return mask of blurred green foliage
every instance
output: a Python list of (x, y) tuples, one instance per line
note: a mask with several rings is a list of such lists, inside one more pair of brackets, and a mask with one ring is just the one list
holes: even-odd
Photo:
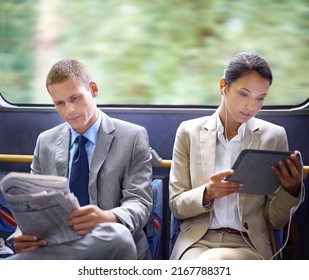
[[(20, 0), (10, 1), (0, 0), (1, 15), (0, 22), (0, 91), (8, 101), (15, 103), (51, 103), (45, 88), (45, 77), (50, 67), (56, 60), (64, 58), (75, 58), (85, 63), (92, 73), (100, 88), (98, 104), (156, 104), (207, 105), (220, 104), (219, 80), (227, 63), (235, 53), (243, 51), (258, 53), (267, 60), (273, 70), (274, 82), (265, 103), (281, 105), (301, 103), (308, 98), (309, 42), (309, 0), (249, 0), (245, 1), (227, 0), (103, 0), (52, 0)], [(43, 71), (37, 65), (46, 65)]]

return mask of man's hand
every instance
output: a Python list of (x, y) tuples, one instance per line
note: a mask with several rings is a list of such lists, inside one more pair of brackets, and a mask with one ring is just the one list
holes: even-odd
[(118, 221), (115, 215), (110, 211), (105, 211), (101, 209), (94, 205), (88, 205), (73, 210), (68, 216), (68, 225), (74, 229), (80, 236), (83, 236), (90, 232), (96, 225), (100, 223), (111, 222), (118, 222)]
[(24, 234), (22, 234), (15, 237), (14, 238), (14, 248), (17, 254), (18, 253), (22, 253), (27, 252), (46, 246), (48, 243), (47, 241), (43, 240), (39, 240), (36, 236)]

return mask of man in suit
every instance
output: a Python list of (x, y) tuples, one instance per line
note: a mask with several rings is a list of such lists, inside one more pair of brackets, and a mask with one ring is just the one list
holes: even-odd
[(243, 148), (270, 150), (288, 151), (288, 145), (286, 133), (283, 127), (258, 119), (254, 117), (261, 108), (272, 81), (271, 72), (266, 62), (256, 54), (236, 54), (225, 71), (225, 75), (220, 81), (222, 97), (221, 105), (213, 115), (186, 121), (181, 124), (176, 133), (170, 177), (170, 205), (173, 215), (181, 221), (179, 234), (170, 259), (271, 259), (275, 254), (271, 245), (272, 230), (281, 228), (289, 221), (291, 209), (303, 201), (302, 166), (296, 155), (292, 153), (286, 164), (279, 162), (279, 167), (273, 169), (281, 184), (273, 195), (263, 195), (241, 194), (236, 192), (242, 188), (241, 183), (225, 181), (224, 178), (234, 173), (231, 167)]
[[(84, 197), (79, 198), (81, 206), (70, 213), (68, 217), (68, 223), (82, 238), (62, 244), (48, 246), (46, 241), (24, 233), (14, 238), (14, 247), (17, 253), (11, 259), (150, 259), (150, 254), (148, 244), (143, 229), (146, 224), (152, 208), (152, 195), (151, 182), (152, 170), (150, 162), (151, 157), (147, 132), (144, 128), (134, 124), (111, 118), (98, 109), (96, 105), (96, 98), (98, 94), (98, 87), (83, 64), (75, 60), (66, 59), (58, 62), (53, 66), (47, 76), (46, 85), (57, 111), (66, 122), (40, 134), (37, 141), (31, 166), (31, 171), (36, 174), (54, 175), (70, 177), (73, 171), (71, 167), (73, 162), (73, 157), (78, 145), (75, 140), (81, 135), (88, 139), (85, 145), (89, 167), (89, 180)], [(75, 185), (70, 185), (70, 189), (74, 189)], [(81, 202), (86, 197), (86, 202)]]

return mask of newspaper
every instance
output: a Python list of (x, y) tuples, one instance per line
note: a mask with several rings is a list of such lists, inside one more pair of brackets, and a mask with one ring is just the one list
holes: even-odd
[(5, 241), (4, 239), (0, 237), (0, 258), (5, 257), (11, 255), (15, 254), (14, 253), (14, 251), (10, 248), (7, 246), (6, 247)]
[(31, 174), (25, 173), (11, 172), (0, 181), (0, 188), (3, 195), (6, 200), (8, 205), (21, 232), (37, 236), (39, 239), (48, 241), (49, 245), (65, 242), (79, 238), (78, 234), (67, 225), (67, 214), (72, 210), (79, 207), (78, 199), (70, 191), (68, 181), (66, 177)]

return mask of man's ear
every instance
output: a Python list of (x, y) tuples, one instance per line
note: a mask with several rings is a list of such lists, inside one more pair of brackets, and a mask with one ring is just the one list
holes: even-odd
[(96, 83), (92, 81), (90, 83), (90, 90), (94, 98), (95, 97), (96, 97), (98, 93), (98, 87)]

